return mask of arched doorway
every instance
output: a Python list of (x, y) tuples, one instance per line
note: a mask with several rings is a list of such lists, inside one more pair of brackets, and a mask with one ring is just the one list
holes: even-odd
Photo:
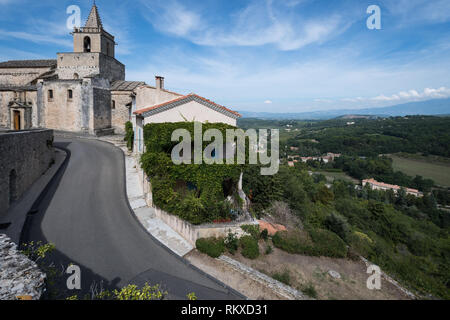
[(17, 200), (17, 175), (15, 169), (11, 170), (9, 177), (9, 202), (10, 204), (15, 201)]
[(91, 52), (91, 41), (90, 37), (86, 36), (84, 39), (84, 52), (86, 53)]

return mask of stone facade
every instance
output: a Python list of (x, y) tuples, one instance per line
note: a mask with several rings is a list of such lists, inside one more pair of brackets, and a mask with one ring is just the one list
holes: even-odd
[(54, 158), (53, 147), (53, 130), (34, 130), (32, 131), (10, 132), (0, 133), (0, 215), (5, 214), (12, 203), (20, 198), (23, 194), (51, 165)]
[[(104, 30), (101, 21), (97, 8), (94, 4), (84, 28), (76, 28), (73, 33), (74, 48), (73, 52), (57, 54), (57, 60), (31, 60), (9, 61), (0, 63), (0, 127), (17, 130), (23, 130), (33, 128), (47, 128), (66, 131), (86, 133), (97, 135), (112, 133), (111, 84), (116, 81), (125, 81), (125, 66), (115, 59), (115, 44), (114, 37)], [(116, 127), (124, 127), (125, 121), (124, 117), (120, 117), (122, 124), (116, 123)]]

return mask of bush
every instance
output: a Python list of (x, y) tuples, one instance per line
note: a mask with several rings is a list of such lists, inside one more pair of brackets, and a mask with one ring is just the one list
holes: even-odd
[(287, 285), (290, 285), (291, 281), (290, 274), (289, 270), (286, 270), (281, 273), (274, 273), (272, 276), (272, 278), (283, 283)]
[(345, 242), (338, 236), (334, 233), (330, 231), (322, 229), (311, 229), (309, 233), (314, 243), (314, 250), (317, 256), (325, 256), (339, 258), (345, 258), (347, 255), (347, 247)]
[(264, 229), (261, 233), (260, 235), (261, 239), (265, 240), (266, 241), (267, 241), (269, 236), (268, 234), (268, 230), (266, 229)]
[(245, 257), (251, 259), (256, 259), (259, 255), (259, 248), (257, 240), (251, 236), (245, 236), (240, 239), (240, 245), (242, 249), (241, 254)]
[(239, 240), (236, 236), (236, 234), (230, 232), (224, 242), (225, 245), (227, 249), (230, 253), (234, 255), (234, 254), (237, 250), (239, 246)]
[(309, 283), (301, 289), (303, 293), (312, 298), (316, 299), (318, 295), (316, 290), (312, 283)]
[(265, 254), (267, 255), (271, 254), (273, 251), (273, 249), (271, 245), (269, 245), (266, 247)]
[(125, 123), (125, 136), (124, 140), (127, 142), (127, 146), (130, 151), (134, 150), (133, 149), (134, 135), (133, 126), (131, 122), (129, 121)]
[(323, 256), (339, 258), (345, 258), (347, 255), (347, 248), (345, 242), (335, 234), (327, 230), (319, 229), (310, 229), (309, 234), (310, 238), (303, 234), (297, 233), (289, 233), (285, 231), (276, 233), (272, 239), (273, 243), (276, 247), (293, 254), (301, 254), (313, 256)]
[(258, 240), (260, 235), (260, 232), (259, 225), (242, 225), (241, 228), (243, 230), (247, 233), (251, 235), (255, 240)]
[(213, 258), (218, 258), (223, 253), (225, 249), (224, 240), (220, 238), (219, 239), (213, 238), (201, 238), (196, 241), (196, 247), (200, 252), (204, 253)]
[(346, 240), (350, 231), (350, 227), (348, 223), (346, 218), (340, 215), (335, 213), (331, 213), (325, 220), (325, 225), (328, 229), (332, 231), (338, 235), (344, 240)]

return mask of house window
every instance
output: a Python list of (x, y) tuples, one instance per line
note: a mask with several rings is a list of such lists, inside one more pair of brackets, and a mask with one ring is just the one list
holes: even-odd
[(113, 111), (116, 107), (115, 102), (116, 101), (112, 100), (111, 109), (113, 109)]
[(48, 90), (48, 101), (52, 101), (54, 97), (53, 92), (53, 90)]
[(68, 92), (68, 99), (71, 100), (73, 99), (73, 91), (69, 89)]

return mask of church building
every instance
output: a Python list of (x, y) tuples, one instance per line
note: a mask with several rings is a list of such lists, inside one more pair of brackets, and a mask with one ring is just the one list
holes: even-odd
[(94, 3), (84, 27), (73, 29), (73, 52), (57, 53), (54, 60), (19, 60), (0, 62), (0, 129), (23, 130), (34, 128), (45, 128), (94, 135), (105, 135), (124, 132), (125, 122), (132, 121), (135, 125), (156, 122), (196, 121), (221, 122), (235, 125), (239, 114), (195, 94), (185, 95), (169, 91), (164, 88), (164, 77), (155, 76), (155, 85), (151, 86), (142, 81), (125, 81), (125, 65), (115, 58), (116, 39), (103, 28), (97, 6)]

